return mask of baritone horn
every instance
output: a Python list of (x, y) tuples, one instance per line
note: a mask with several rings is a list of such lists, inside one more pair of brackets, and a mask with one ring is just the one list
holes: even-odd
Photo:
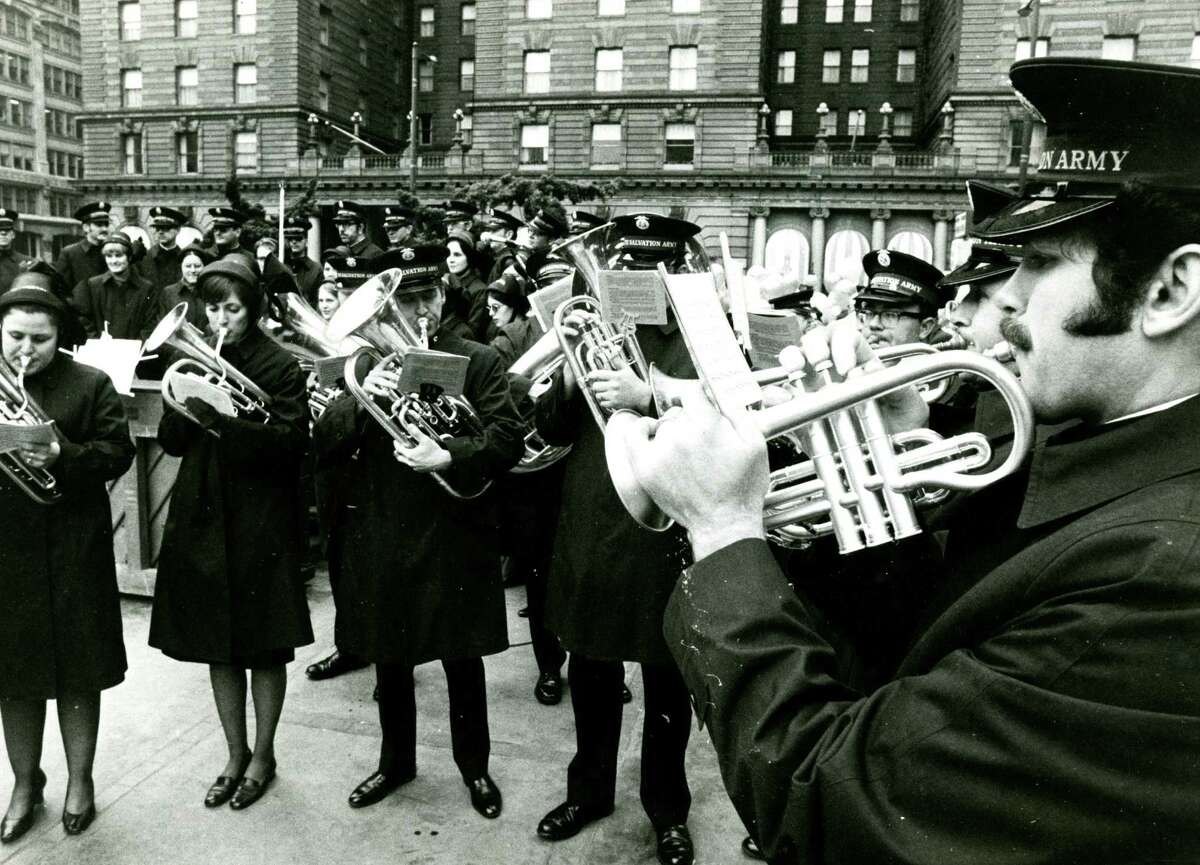
[(310, 376), (309, 409), (313, 420), (317, 420), (328, 406), (343, 391), (338, 382), (342, 375), (345, 358), (368, 343), (352, 335), (340, 341), (330, 340), (326, 334), (326, 321), (299, 293), (287, 292), (276, 296), (279, 307), (280, 325), (267, 333), (296, 359), (302, 370)]
[[(266, 423), (270, 417), (271, 398), (256, 383), (220, 356), (220, 346), (224, 339), (224, 330), (218, 334), (216, 347), (210, 346), (202, 333), (187, 320), (187, 302), (180, 302), (157, 325), (145, 343), (144, 352), (153, 352), (165, 344), (184, 356), (170, 365), (163, 376), (161, 387), (164, 401), (173, 409), (199, 425), (198, 419), (179, 402), (173, 389), (176, 377), (197, 379), (216, 386), (228, 394), (238, 417)], [(208, 432), (219, 437), (219, 431), (210, 428)]]
[[(28, 395), (24, 387), (24, 373), (29, 361), (28, 356), (21, 356), (21, 369), (14, 375), (4, 361), (0, 359), (0, 419), (8, 423), (30, 426), (52, 423), (51, 419)], [(0, 453), (0, 468), (33, 502), (44, 505), (51, 505), (61, 500), (63, 494), (57, 488), (56, 478), (48, 469), (32, 467), (14, 451)]]
[[(549, 390), (553, 383), (553, 379), (566, 361), (556, 334), (552, 331), (545, 334), (508, 368), (508, 374), (524, 376), (532, 381), (528, 396), (533, 405)], [(509, 471), (515, 474), (531, 473), (549, 467), (567, 455), (571, 449), (570, 445), (560, 446), (548, 445), (537, 431), (532, 417), (525, 418), (527, 428), (524, 441), (525, 451), (519, 463)]]
[[(786, 434), (798, 436), (810, 459), (773, 473), (764, 506), (764, 527), (771, 537), (791, 547), (833, 533), (842, 553), (849, 553), (920, 533), (914, 507), (939, 500), (951, 491), (977, 490), (1012, 474), (1021, 466), (1033, 443), (1034, 423), (1030, 402), (1014, 376), (998, 362), (970, 351), (955, 350), (920, 356), (874, 372), (857, 367), (841, 382), (833, 383), (828, 355), (814, 367), (826, 384), (814, 392), (804, 392), (798, 372), (788, 381), (792, 399), (750, 413), (765, 439)], [(999, 465), (991, 468), (991, 449), (986, 437), (974, 432), (945, 439), (928, 429), (890, 435), (877, 400), (895, 391), (956, 374), (975, 374), (992, 384), (1004, 399), (1014, 420), (1011, 451)], [(631, 461), (632, 433), (639, 424), (637, 415), (620, 411), (610, 419), (606, 434), (606, 458), (614, 485), (630, 514), (642, 525), (653, 528), (662, 521), (661, 511), (639, 482)], [(810, 341), (810, 356), (820, 356), (817, 342)], [(803, 369), (802, 357), (792, 368)]]

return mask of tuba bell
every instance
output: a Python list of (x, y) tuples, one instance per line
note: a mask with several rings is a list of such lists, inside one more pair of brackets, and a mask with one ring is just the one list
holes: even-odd
[[(5, 362), (0, 358), (0, 420), (9, 423), (31, 426), (53, 422), (28, 395), (24, 387), (24, 370), (29, 358), (22, 356), (22, 368), (14, 375)], [(15, 452), (0, 453), (0, 469), (31, 499), (38, 504), (51, 505), (62, 499), (62, 493), (57, 488), (56, 478), (48, 469), (32, 467)]]

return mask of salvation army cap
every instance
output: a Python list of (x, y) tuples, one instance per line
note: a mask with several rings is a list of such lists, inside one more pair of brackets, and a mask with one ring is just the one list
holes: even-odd
[(1009, 276), (1020, 266), (1019, 247), (1009, 246), (982, 241), (976, 241), (972, 247), (968, 259), (957, 268), (945, 275), (939, 282), (939, 289), (954, 289)]
[(478, 211), (478, 208), (470, 202), (463, 200), (450, 200), (441, 205), (445, 212), (445, 220), (449, 222), (462, 221), (472, 219)]
[(651, 213), (633, 213), (614, 218), (606, 231), (610, 248), (626, 266), (645, 267), (672, 260), (682, 253), (688, 240), (700, 232), (700, 227), (688, 221)]
[(485, 229), (498, 230), (509, 230), (514, 232), (521, 228), (524, 224), (521, 220), (505, 210), (494, 209), (482, 217), (482, 224)]
[(337, 200), (334, 206), (335, 214), (333, 220), (334, 223), (366, 223), (365, 211), (361, 205), (355, 202), (347, 200)]
[(578, 234), (604, 224), (609, 220), (595, 214), (581, 210), (576, 209), (568, 212), (571, 233)]
[(1093, 213), (1112, 204), (1123, 185), (1134, 181), (1162, 189), (1200, 190), (1200, 149), (1195, 145), (1200, 132), (1200, 70), (1177, 66), (1083, 58), (1038, 58), (1014, 63), (1009, 74), (1019, 96), (1046, 121), (1046, 138), (1035, 176), (1018, 199), (992, 212), (977, 213), (973, 234), (988, 240), (1009, 240)]
[(19, 216), (19, 212), (13, 209), (0, 207), (0, 228), (13, 228)]
[(391, 228), (400, 227), (411, 225), (415, 217), (415, 213), (411, 208), (401, 205), (388, 205), (383, 208), (383, 213), (384, 217), (383, 222), (385, 228)]
[(862, 264), (869, 281), (868, 286), (857, 294), (857, 301), (895, 304), (916, 303), (935, 308), (942, 305), (937, 287), (943, 275), (939, 269), (918, 257), (898, 251), (882, 249), (869, 252), (864, 256)]
[(311, 224), (307, 218), (300, 216), (291, 216), (284, 219), (284, 234), (285, 238), (299, 238), (306, 237)]
[(538, 211), (535, 215), (527, 224), (531, 231), (548, 236), (552, 239), (564, 237), (568, 233), (567, 224), (555, 213), (543, 209)]
[(333, 268), (337, 275), (337, 280), (346, 288), (352, 288), (360, 285), (376, 273), (369, 263), (373, 260), (368, 257), (353, 256), (348, 247), (339, 246), (323, 251), (322, 256), (322, 262)]
[(439, 286), (443, 264), (449, 254), (445, 246), (434, 244), (428, 244), (390, 250), (371, 259), (370, 265), (375, 274), (394, 269), (399, 270), (399, 283), (394, 291), (394, 295), (407, 295)]
[(109, 214), (111, 210), (111, 204), (103, 201), (98, 201), (85, 204), (80, 207), (74, 212), (73, 218), (81, 222), (89, 222), (107, 224), (109, 221)]
[(177, 228), (187, 222), (187, 218), (181, 211), (168, 207), (156, 206), (149, 209), (149, 222), (152, 227), (159, 228)]
[(241, 227), (245, 221), (246, 217), (242, 212), (234, 208), (229, 207), (220, 206), (209, 208), (208, 212), (211, 218), (211, 223), (213, 227)]

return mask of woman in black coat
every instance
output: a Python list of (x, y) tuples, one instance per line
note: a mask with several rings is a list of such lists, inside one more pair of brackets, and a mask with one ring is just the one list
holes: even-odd
[(16, 277), (13, 288), (0, 299), (0, 363), (14, 380), (25, 363), (24, 391), (55, 423), (56, 441), (47, 446), (30, 446), (15, 454), (30, 467), (49, 469), (61, 498), (50, 506), (36, 503), (5, 474), (0, 474), (0, 511), (5, 525), (0, 537), (0, 707), (7, 750), (15, 781), (12, 797), (0, 828), (0, 841), (7, 843), (21, 836), (33, 824), (47, 779), (39, 767), (47, 700), (55, 698), (69, 772), (63, 811), (63, 825), (71, 835), (84, 831), (95, 816), (92, 770), (99, 724), (100, 691), (122, 682), (126, 666), (112, 542), (110, 505), (105, 484), (122, 476), (135, 456), (122, 405), (106, 374), (75, 362), (57, 351), (59, 324), (68, 309), (51, 291), (49, 276), (27, 272)]
[[(308, 439), (306, 379), (295, 360), (256, 326), (265, 301), (256, 274), (235, 255), (206, 266), (199, 277), (199, 292), (206, 305), (210, 330), (226, 332), (220, 356), (256, 384), (271, 397), (269, 421), (227, 417), (194, 396), (183, 404), (196, 420), (166, 410), (159, 428), (159, 441), (168, 453), (182, 457), (162, 542), (149, 643), (177, 660), (208, 664), (216, 704), (229, 748), (228, 762), (204, 799), (207, 806), (247, 807), (259, 798), (275, 775), (274, 737), (286, 693), (286, 663), (294, 659), (294, 648), (313, 641), (300, 573), (304, 545), (302, 515), (295, 487)], [(254, 752), (248, 748), (245, 705), (247, 668), (255, 709)]]

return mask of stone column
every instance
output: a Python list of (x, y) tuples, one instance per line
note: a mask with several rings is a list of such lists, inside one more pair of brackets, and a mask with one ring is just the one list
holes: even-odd
[(812, 261), (811, 266), (812, 272), (816, 279), (818, 288), (824, 288), (824, 270), (826, 221), (830, 216), (830, 208), (818, 207), (810, 209), (809, 213), (811, 221), (811, 236), (810, 240)]
[(949, 224), (955, 216), (951, 211), (939, 210), (933, 213), (934, 225), (934, 234), (933, 247), (934, 259), (933, 264), (940, 269), (946, 270), (948, 261), (948, 250)]
[(751, 207), (749, 213), (753, 219), (751, 257), (747, 269), (751, 266), (765, 266), (765, 250), (767, 235), (767, 219), (771, 210), (767, 207)]
[(318, 218), (314, 216), (308, 218), (310, 226), (307, 235), (307, 254), (309, 258), (320, 263), (322, 260), (321, 256), (322, 250), (321, 226)]
[(871, 249), (883, 249), (886, 245), (886, 233), (887, 223), (891, 215), (890, 210), (886, 209), (873, 209), (870, 214), (872, 221), (872, 230)]

